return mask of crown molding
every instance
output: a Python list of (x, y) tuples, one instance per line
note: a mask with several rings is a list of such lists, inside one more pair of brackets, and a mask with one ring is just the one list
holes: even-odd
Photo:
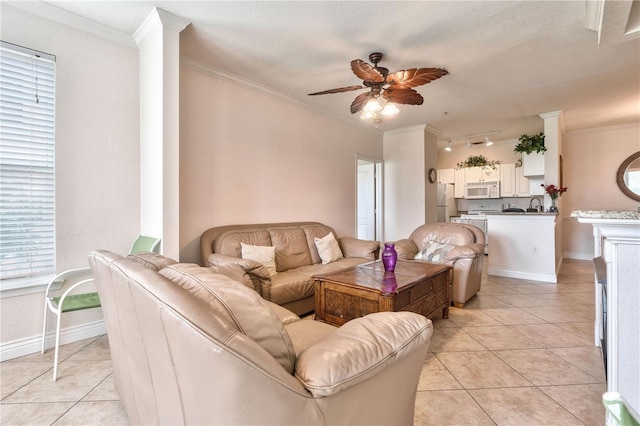
[(11, 6), (42, 17), (86, 32), (133, 48), (137, 48), (135, 41), (133, 36), (117, 30), (100, 23), (67, 11), (50, 4), (39, 1), (12, 1), (11, 0), (3, 2)]
[(180, 64), (193, 70), (250, 90), (257, 92), (283, 102), (295, 105), (302, 108), (334, 119), (349, 125), (367, 129), (379, 133), (380, 130), (363, 124), (360, 120), (356, 122), (340, 115), (316, 108), (305, 103), (294, 97), (254, 81), (228, 72), (198, 60), (192, 57), (181, 55)]
[(562, 110), (558, 110), (560, 111), (556, 111), (545, 113), (539, 114), (539, 118), (540, 116), (543, 120), (552, 119), (556, 119), (558, 124), (558, 129), (561, 133), (565, 133), (564, 115)]
[(135, 32), (133, 36), (137, 47), (140, 48), (155, 34), (162, 29), (169, 29), (179, 33), (191, 23), (186, 20), (171, 14), (159, 8), (155, 8), (147, 17)]
[(602, 19), (604, 8), (605, 0), (591, 0), (586, 2), (586, 20), (585, 27), (590, 30), (600, 32), (602, 24)]
[(586, 132), (601, 131), (605, 131), (614, 130), (632, 127), (640, 127), (640, 122), (632, 122), (630, 123), (620, 124), (593, 128), (589, 128), (573, 130), (567, 132), (564, 134), (570, 134)]
[(388, 130), (384, 132), (385, 135), (390, 134), (388, 135), (407, 132), (413, 132), (422, 130), (423, 131), (428, 131), (437, 135), (441, 132), (432, 127), (425, 124), (420, 124), (422, 125), (417, 125), (403, 128)]

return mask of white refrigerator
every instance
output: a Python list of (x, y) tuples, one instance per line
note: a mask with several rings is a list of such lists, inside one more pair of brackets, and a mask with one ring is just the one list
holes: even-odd
[(454, 185), (450, 184), (437, 184), (437, 222), (450, 222), (450, 216), (458, 216), (457, 205), (454, 196)]

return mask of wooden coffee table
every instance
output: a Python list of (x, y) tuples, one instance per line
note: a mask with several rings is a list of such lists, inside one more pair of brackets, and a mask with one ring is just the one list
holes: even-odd
[(394, 273), (385, 272), (381, 261), (377, 260), (334, 272), (314, 276), (315, 294), (315, 319), (334, 325), (339, 326), (352, 319), (376, 312), (395, 311), (409, 311), (432, 317), (441, 309), (443, 318), (447, 318), (451, 299), (451, 286), (454, 268), (446, 265), (422, 262), (398, 260)]

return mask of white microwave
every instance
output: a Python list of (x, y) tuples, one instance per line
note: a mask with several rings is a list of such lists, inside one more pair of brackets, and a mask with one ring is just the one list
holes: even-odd
[(496, 198), (500, 198), (499, 182), (495, 181), (496, 182), (480, 182), (466, 183), (465, 188), (465, 199), (481, 199)]

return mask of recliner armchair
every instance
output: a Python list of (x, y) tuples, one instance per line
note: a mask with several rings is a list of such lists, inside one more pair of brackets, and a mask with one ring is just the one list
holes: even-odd
[(453, 246), (440, 252), (439, 262), (453, 266), (452, 303), (459, 308), (463, 308), (465, 303), (479, 291), (481, 287), (482, 270), (483, 266), (485, 237), (481, 229), (473, 225), (458, 223), (428, 223), (420, 226), (413, 231), (408, 239), (396, 241), (395, 246), (399, 258), (410, 260), (427, 247), (430, 241)]
[(192, 264), (179, 264), (169, 258), (151, 253), (130, 255), (126, 258), (107, 251), (94, 251), (88, 256), (102, 302), (112, 356), (115, 386), (132, 424), (295, 424), (316, 425), (339, 424), (412, 424), (417, 386), (432, 332), (431, 321), (420, 315), (408, 312), (377, 313), (353, 320), (339, 328), (313, 320), (302, 320), (286, 309), (263, 299), (254, 289), (239, 265), (225, 265), (224, 269), (205, 268)]

